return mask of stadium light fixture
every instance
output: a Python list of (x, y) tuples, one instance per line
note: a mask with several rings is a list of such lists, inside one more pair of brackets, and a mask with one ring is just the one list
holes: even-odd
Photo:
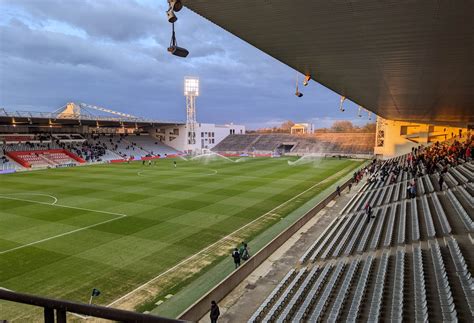
[(182, 6), (181, 0), (168, 0), (169, 7), (167, 11), (166, 11), (169, 23), (175, 23), (177, 20), (178, 19), (175, 13), (181, 10), (183, 5)]
[(175, 23), (177, 20), (177, 18), (175, 14), (173, 9), (171, 8), (170, 8), (165, 12), (167, 13), (168, 21), (171, 23)]
[(195, 77), (187, 76), (184, 80), (184, 95), (187, 96), (199, 96), (199, 78)]
[(181, 1), (182, 0), (168, 0), (168, 1), (170, 8), (176, 12), (178, 12), (182, 9), (183, 5)]
[(307, 74), (305, 77), (304, 82), (303, 80), (303, 85), (306, 86), (308, 85), (310, 80), (311, 80), (311, 75)]
[(346, 111), (345, 110), (343, 106), (343, 104), (346, 98), (345, 96), (341, 96), (340, 101), (339, 110), (342, 112)]
[(186, 49), (178, 46), (178, 45), (175, 34), (174, 23), (172, 25), (172, 35), (170, 43), (170, 46), (168, 47), (168, 51), (173, 55), (180, 57), (187, 57), (187, 56), (189, 53), (190, 52)]
[(303, 96), (303, 92), (302, 94), (299, 90), (298, 83), (298, 73), (296, 73), (296, 88), (295, 95), (300, 98)]

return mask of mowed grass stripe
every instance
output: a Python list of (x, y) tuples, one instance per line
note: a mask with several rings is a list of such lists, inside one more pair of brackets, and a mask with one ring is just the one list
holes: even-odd
[[(59, 203), (73, 206), (124, 213), (129, 217), (20, 250), (8, 255), (0, 256), (0, 286), (22, 291), (86, 301), (90, 288), (103, 286), (104, 292), (101, 302), (106, 303), (110, 301), (207, 246), (337, 171), (358, 162), (331, 160), (323, 161), (324, 167), (316, 168), (311, 165), (289, 167), (285, 159), (257, 159), (240, 163), (214, 162), (207, 164), (195, 162), (178, 162), (176, 173), (186, 175), (194, 170), (203, 169), (215, 169), (218, 173), (212, 176), (158, 176), (140, 177), (136, 173), (144, 168), (140, 163), (81, 167), (3, 176), (0, 194), (20, 192), (46, 193), (58, 197)], [(87, 212), (77, 214), (70, 218), (58, 214), (56, 208), (48, 213), (33, 206), (10, 205), (13, 215), (3, 207), (7, 204), (0, 200), (0, 227), (13, 216), (17, 216), (8, 230), (11, 237), (0, 240), (0, 248), (7, 248), (23, 235), (14, 236), (15, 221), (21, 226), (21, 219), (41, 222), (51, 227), (31, 231), (31, 238), (41, 237), (57, 223), (75, 218), (88, 218)], [(158, 161), (158, 165), (149, 168), (151, 173), (154, 169), (171, 168), (170, 161)], [(13, 309), (11, 315), (18, 315)], [(95, 266), (97, 271), (88, 267)]]

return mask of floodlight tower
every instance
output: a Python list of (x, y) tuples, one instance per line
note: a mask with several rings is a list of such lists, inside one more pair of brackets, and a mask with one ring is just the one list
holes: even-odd
[(187, 120), (186, 125), (187, 131), (188, 137), (187, 135), (188, 140), (187, 141), (188, 145), (196, 145), (196, 135), (195, 131), (196, 125), (196, 99), (199, 95), (199, 78), (195, 77), (191, 77), (187, 76), (184, 80), (184, 94), (186, 98), (186, 102)]

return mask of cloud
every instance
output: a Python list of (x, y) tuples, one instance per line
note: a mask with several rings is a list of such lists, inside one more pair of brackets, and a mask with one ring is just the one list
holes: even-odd
[[(0, 106), (14, 110), (36, 110), (51, 111), (71, 100), (104, 106), (116, 110), (164, 120), (185, 120), (185, 107), (183, 93), (183, 78), (187, 75), (199, 76), (201, 81), (201, 95), (196, 103), (199, 121), (221, 123), (232, 122), (253, 125), (288, 119), (303, 122), (323, 116), (339, 117), (337, 95), (315, 83), (302, 89), (304, 98), (294, 96), (295, 74), (293, 70), (185, 8), (178, 13), (177, 34), (179, 44), (191, 50), (187, 59), (170, 56), (166, 50), (170, 39), (171, 27), (165, 17), (166, 2), (122, 0), (44, 0), (40, 1), (22, 0), (1, 0), (0, 7)], [(355, 118), (357, 107), (346, 101), (347, 109), (344, 118)]]
[(118, 41), (127, 41), (144, 38), (153, 34), (159, 27), (158, 15), (163, 12), (156, 10), (159, 8), (151, 8), (131, 0), (122, 0), (118, 1), (114, 0), (43, 0), (39, 1), (23, 0), (4, 0), (4, 4), (22, 8), (38, 21), (39, 23), (50, 20), (55, 20), (66, 23), (83, 30), (90, 36)]

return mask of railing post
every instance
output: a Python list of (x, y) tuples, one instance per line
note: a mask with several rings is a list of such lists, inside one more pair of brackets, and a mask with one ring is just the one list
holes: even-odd
[(55, 323), (54, 314), (54, 310), (53, 308), (49, 308), (45, 307), (44, 310), (44, 322), (47, 323)]
[(66, 323), (66, 311), (61, 309), (57, 309), (56, 312), (56, 317), (57, 323)]

